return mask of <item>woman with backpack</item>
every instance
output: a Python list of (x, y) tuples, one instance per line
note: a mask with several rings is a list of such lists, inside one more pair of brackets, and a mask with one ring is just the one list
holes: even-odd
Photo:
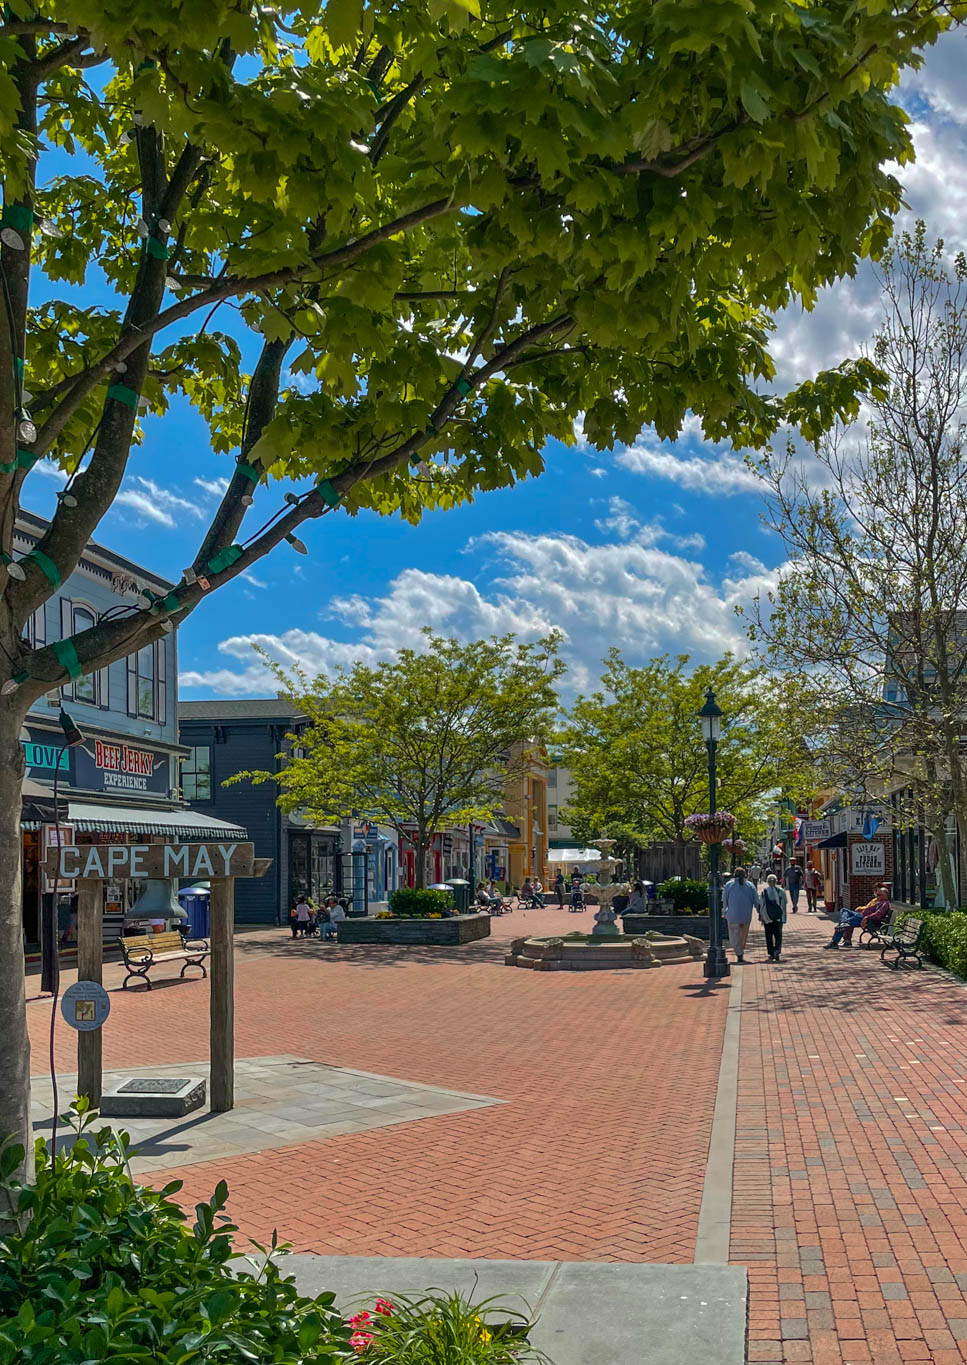
[(775, 874), (769, 874), (760, 898), (759, 913), (764, 929), (769, 960), (776, 962), (781, 961), (782, 934), (787, 915), (787, 902), (785, 889), (779, 885)]

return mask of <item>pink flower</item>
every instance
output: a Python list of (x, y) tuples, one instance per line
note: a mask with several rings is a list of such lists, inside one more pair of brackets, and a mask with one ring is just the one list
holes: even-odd
[(394, 1305), (384, 1298), (378, 1298), (375, 1303), (374, 1308), (374, 1312), (384, 1315), (392, 1315), (395, 1311)]
[(355, 1327), (367, 1324), (371, 1322), (371, 1315), (366, 1310), (361, 1312), (348, 1319), (348, 1325)]
[(350, 1344), (354, 1350), (358, 1353), (366, 1350), (374, 1340), (373, 1334), (364, 1332), (356, 1331), (350, 1336)]

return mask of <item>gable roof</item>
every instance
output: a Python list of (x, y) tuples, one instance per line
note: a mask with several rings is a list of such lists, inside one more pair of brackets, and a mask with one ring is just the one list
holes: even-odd
[(178, 701), (178, 716), (180, 720), (210, 720), (218, 722), (240, 719), (292, 719), (304, 713), (286, 698), (271, 698), (231, 699), (192, 701)]

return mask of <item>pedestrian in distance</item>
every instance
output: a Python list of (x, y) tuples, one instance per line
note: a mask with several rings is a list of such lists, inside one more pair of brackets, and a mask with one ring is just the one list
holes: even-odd
[(566, 881), (562, 870), (559, 870), (554, 881), (554, 890), (557, 900), (559, 908), (563, 908), (566, 888)]
[(798, 902), (803, 883), (803, 868), (798, 862), (791, 862), (785, 871), (785, 885), (789, 892), (793, 914), (798, 913)]
[(633, 914), (642, 914), (646, 913), (646, 905), (643, 884), (639, 881), (634, 883), (626, 909), (626, 913)]
[(757, 890), (759, 882), (762, 878), (762, 870), (759, 862), (754, 862), (749, 869), (749, 878)]
[(807, 901), (807, 913), (817, 913), (818, 895), (821, 884), (820, 872), (811, 864), (805, 871), (805, 886)]
[(759, 908), (760, 903), (758, 891), (748, 879), (744, 867), (737, 867), (733, 878), (727, 882), (723, 894), (723, 904), (728, 928), (730, 943), (735, 953), (737, 963), (742, 964), (753, 912)]
[(307, 936), (312, 916), (312, 909), (309, 903), (307, 896), (303, 894), (299, 896), (295, 908), (296, 912), (297, 930), (303, 937)]
[(532, 895), (539, 908), (545, 908), (544, 891), (543, 885), (539, 877), (535, 876), (532, 885)]
[(760, 897), (759, 915), (763, 925), (769, 959), (778, 963), (781, 959), (783, 927), (787, 917), (787, 903), (786, 892), (779, 884), (775, 874), (769, 874)]

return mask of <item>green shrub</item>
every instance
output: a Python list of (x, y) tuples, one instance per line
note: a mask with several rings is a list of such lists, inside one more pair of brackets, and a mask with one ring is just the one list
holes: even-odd
[(352, 1355), (351, 1329), (332, 1308), (333, 1294), (304, 1298), (270, 1261), (258, 1270), (230, 1269), (235, 1228), (223, 1214), (228, 1188), (220, 1181), (210, 1202), (196, 1205), (194, 1225), (170, 1198), (182, 1185), (176, 1180), (157, 1192), (134, 1184), (127, 1170), (127, 1142), (109, 1129), (93, 1132), (84, 1101), (78, 1101), (73, 1119), (80, 1133), (73, 1147), (52, 1158), (44, 1141), (38, 1142), (36, 1184), (24, 1187), (11, 1179), (23, 1150), (12, 1145), (0, 1152), (0, 1206), (15, 1215), (4, 1222), (0, 1243), (0, 1365), (243, 1365), (334, 1365)]
[(951, 912), (939, 911), (915, 911), (909, 913), (925, 920), (924, 945), (927, 954), (931, 959), (959, 976), (967, 978), (967, 912), (960, 910)]
[(389, 899), (389, 908), (391, 913), (400, 917), (424, 917), (434, 914), (444, 914), (453, 911), (455, 903), (451, 892), (439, 890), (408, 888), (399, 888), (390, 892)]
[(709, 886), (703, 881), (688, 879), (669, 879), (656, 888), (658, 897), (672, 901), (676, 914), (709, 914)]
[[(393, 1296), (393, 1300), (377, 1299), (372, 1311), (363, 1310), (348, 1321), (353, 1330), (352, 1344), (362, 1360), (378, 1365), (523, 1365), (545, 1359), (526, 1340), (532, 1323), (528, 1317), (507, 1308), (496, 1298), (475, 1304), (458, 1294), (432, 1290), (422, 1297)], [(500, 1320), (494, 1320), (493, 1313), (500, 1313)]]

